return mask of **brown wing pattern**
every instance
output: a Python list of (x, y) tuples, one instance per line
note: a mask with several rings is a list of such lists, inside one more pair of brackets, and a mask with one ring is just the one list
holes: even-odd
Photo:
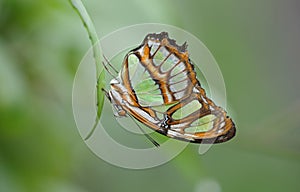
[[(235, 134), (235, 126), (233, 122), (222, 108), (215, 105), (213, 101), (207, 98), (206, 94), (196, 77), (194, 67), (191, 63), (186, 48), (186, 42), (182, 46), (178, 46), (175, 41), (169, 38), (167, 32), (163, 32), (159, 34), (148, 34), (141, 45), (127, 54), (124, 60), (121, 75), (121, 79), (126, 91), (122, 90), (122, 98), (123, 102), (117, 102), (126, 112), (131, 114), (138, 120), (156, 131), (166, 135), (170, 137), (182, 140), (199, 143), (219, 143), (224, 142), (232, 138)], [(131, 79), (133, 75), (130, 71), (128, 63), (128, 59), (130, 55), (136, 56), (144, 72), (148, 74), (155, 83), (153, 84), (158, 86), (157, 90), (160, 92), (159, 96), (162, 97), (162, 102), (160, 105), (170, 106), (163, 112), (155, 110), (154, 107), (142, 105), (135, 92), (135, 87), (132, 86)], [(112, 86), (113, 89), (119, 89), (116, 87)]]
[[(213, 101), (206, 97), (205, 91), (200, 86), (196, 85), (193, 92), (189, 97), (174, 105), (167, 110), (167, 116), (169, 117), (167, 123), (171, 131), (172, 130), (175, 132), (169, 132), (170, 137), (174, 137), (180, 139), (189, 140), (192, 142), (200, 143), (198, 142), (207, 143), (219, 143), (224, 142), (232, 138), (235, 134), (235, 126), (232, 120), (228, 117), (226, 113), (222, 108), (215, 105)], [(191, 103), (196, 107), (189, 108), (189, 114), (181, 119), (175, 119), (174, 114), (183, 108), (190, 104)], [(199, 130), (199, 128), (207, 125), (208, 130)], [(198, 121), (206, 117), (210, 117), (207, 121)], [(198, 128), (191, 131), (188, 130), (192, 128)]]
[(187, 97), (191, 94), (193, 88), (198, 82), (193, 67), (189, 62), (188, 53), (186, 50), (186, 43), (181, 46), (176, 45), (175, 41), (169, 39), (167, 33), (162, 33), (158, 34), (151, 34), (147, 35), (142, 45), (137, 49), (132, 52), (139, 58), (140, 62), (145, 69), (150, 75), (151, 77), (158, 85), (165, 104), (173, 103)]

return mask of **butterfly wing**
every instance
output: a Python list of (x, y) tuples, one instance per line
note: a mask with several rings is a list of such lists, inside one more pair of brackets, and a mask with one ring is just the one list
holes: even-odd
[(226, 141), (232, 138), (235, 134), (235, 126), (233, 122), (222, 108), (215, 105), (207, 96), (196, 77), (194, 68), (189, 59), (185, 44), (178, 46), (175, 41), (169, 38), (167, 32), (163, 32), (159, 34), (148, 34), (141, 45), (127, 54), (124, 60), (123, 66), (120, 77), (130, 99), (125, 99), (122, 105), (124, 109), (138, 120), (159, 132), (173, 138), (194, 142), (218, 143)]
[[(185, 51), (183, 53), (178, 50), (184, 50), (187, 45), (177, 46), (175, 42), (167, 38), (167, 33), (162, 33), (160, 34), (151, 34), (147, 35), (142, 45), (128, 54), (128, 58), (129, 62), (132, 67), (132, 74), (130, 74), (132, 84), (136, 94), (142, 105), (147, 106), (153, 106), (173, 103), (189, 96), (192, 91), (193, 87), (197, 84), (196, 75), (193, 69), (193, 66), (188, 64), (188, 53)], [(153, 98), (158, 98), (153, 102)]]
[(235, 134), (235, 126), (232, 120), (228, 117), (226, 113), (222, 108), (215, 105), (210, 99), (205, 96), (205, 90), (198, 86), (197, 85), (191, 96), (183, 100), (177, 104), (169, 108), (166, 113), (169, 118), (167, 122), (169, 128), (168, 135), (175, 138), (179, 139), (188, 140), (192, 142), (201, 143), (219, 143), (224, 142), (231, 139)]

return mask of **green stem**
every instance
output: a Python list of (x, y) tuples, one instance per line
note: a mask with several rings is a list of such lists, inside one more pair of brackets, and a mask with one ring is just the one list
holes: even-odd
[(105, 71), (104, 71), (102, 66), (101, 49), (97, 33), (93, 23), (84, 6), (81, 0), (69, 0), (71, 4), (80, 17), (89, 36), (92, 46), (94, 59), (95, 61), (96, 68), (97, 88), (96, 86), (97, 92), (96, 100), (97, 104), (97, 113), (96, 117), (95, 122), (91, 130), (85, 138), (85, 140), (89, 139), (95, 130), (100, 120), (101, 115), (103, 107), (104, 99), (104, 95), (102, 91), (101, 91), (105, 86)]

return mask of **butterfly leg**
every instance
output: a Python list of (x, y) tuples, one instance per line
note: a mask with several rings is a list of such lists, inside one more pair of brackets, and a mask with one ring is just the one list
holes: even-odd
[(111, 102), (111, 98), (108, 91), (107, 92), (104, 88), (100, 89), (105, 93), (105, 95), (110, 102)]

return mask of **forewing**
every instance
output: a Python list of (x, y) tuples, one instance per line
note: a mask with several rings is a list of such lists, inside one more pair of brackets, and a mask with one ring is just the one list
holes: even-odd
[[(191, 93), (194, 86), (198, 83), (193, 67), (188, 58), (188, 54), (186, 50), (186, 45), (178, 46), (175, 41), (168, 38), (167, 33), (162, 33), (158, 34), (151, 34), (147, 35), (142, 45), (130, 52), (125, 58), (126, 61), (129, 67), (129, 78), (138, 100), (142, 106), (154, 106), (173, 103), (188, 97)], [(126, 74), (122, 74), (124, 79)]]

